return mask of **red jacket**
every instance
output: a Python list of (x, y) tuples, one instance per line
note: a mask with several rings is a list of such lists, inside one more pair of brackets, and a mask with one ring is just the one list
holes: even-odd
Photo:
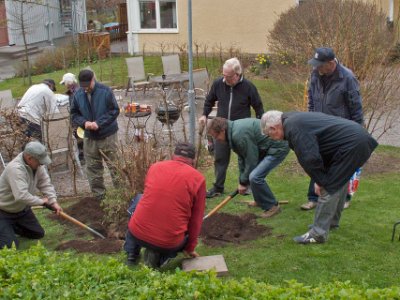
[(189, 252), (194, 251), (201, 228), (205, 205), (206, 186), (204, 176), (189, 164), (185, 162), (185, 158), (178, 156), (174, 156), (173, 160), (158, 162), (151, 166), (146, 176), (144, 194), (138, 204), (134, 213), (129, 222), (129, 229), (133, 235), (139, 239), (156, 246), (169, 249), (177, 247), (182, 243), (186, 232), (188, 233), (189, 237), (185, 250)]

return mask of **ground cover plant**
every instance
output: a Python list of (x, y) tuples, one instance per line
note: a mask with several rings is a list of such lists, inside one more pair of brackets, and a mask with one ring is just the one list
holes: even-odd
[(106, 259), (96, 264), (90, 256), (76, 256), (66, 253), (52, 253), (40, 245), (19, 253), (14, 249), (5, 249), (0, 252), (0, 286), (2, 299), (218, 299), (330, 299), (396, 299), (400, 293), (400, 289), (396, 287), (382, 289), (357, 286), (346, 283), (334, 282), (327, 284), (322, 284), (312, 287), (293, 281), (287, 281), (280, 286), (276, 286), (246, 278), (238, 280), (233, 279), (219, 280), (212, 272), (200, 274), (188, 274), (177, 271), (166, 273), (151, 270), (145, 267), (133, 271), (115, 259)]

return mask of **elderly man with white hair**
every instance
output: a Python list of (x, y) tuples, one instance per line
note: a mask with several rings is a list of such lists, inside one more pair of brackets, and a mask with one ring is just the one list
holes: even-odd
[(66, 93), (69, 97), (69, 104), (71, 105), (73, 98), (73, 97), (75, 93), (79, 87), (79, 85), (76, 78), (74, 74), (70, 73), (65, 73), (67, 74), (64, 74), (62, 79), (60, 82), (61, 85), (65, 85), (65, 86), (67, 89)]
[[(203, 114), (199, 119), (199, 125), (204, 128), (207, 118), (211, 112), (217, 101), (218, 101), (217, 117), (221, 117), (232, 121), (251, 117), (251, 112), (250, 107), (254, 108), (256, 118), (260, 119), (264, 111), (262, 102), (256, 87), (248, 80), (244, 78), (241, 65), (237, 58), (231, 58), (226, 61), (223, 66), (223, 76), (214, 81), (208, 94), (204, 105)], [(212, 188), (207, 193), (207, 198), (211, 198), (219, 195), (224, 192), (224, 185), (226, 177), (226, 172), (229, 164), (231, 151), (229, 144), (219, 142), (214, 139), (214, 163), (216, 179)]]
[(362, 166), (368, 159), (378, 144), (374, 138), (359, 124), (350, 120), (317, 112), (297, 112), (283, 113), (279, 111), (269, 111), (262, 116), (261, 123), (261, 130), (273, 140), (287, 140), (290, 148), (294, 151), (300, 164), (315, 183), (315, 193), (319, 196), (313, 223), (305, 234), (295, 237), (294, 241), (301, 244), (322, 243), (327, 242), (329, 229), (338, 228), (341, 215), (346, 199), (348, 181), (354, 173), (356, 169)]

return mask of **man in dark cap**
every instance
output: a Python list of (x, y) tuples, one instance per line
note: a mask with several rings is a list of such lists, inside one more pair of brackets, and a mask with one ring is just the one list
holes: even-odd
[(105, 196), (106, 189), (104, 183), (103, 173), (104, 173), (103, 159), (105, 160), (110, 171), (114, 187), (118, 187), (119, 183), (117, 172), (113, 162), (117, 161), (118, 131), (118, 127), (117, 118), (119, 114), (119, 108), (112, 90), (108, 87), (96, 81), (93, 71), (84, 68), (79, 74), (79, 83), (81, 88), (77, 90), (72, 101), (71, 112), (71, 117), (74, 124), (85, 129), (84, 138), (84, 154), (88, 179), (92, 193), (97, 199), (102, 200)]
[(59, 112), (57, 105), (57, 100), (54, 93), (56, 89), (54, 80), (50, 79), (45, 79), (41, 83), (33, 85), (26, 91), (17, 107), (21, 122), (27, 125), (27, 129), (25, 133), (28, 137), (32, 137), (42, 142), (42, 132), (41, 125), (43, 118), (49, 118), (53, 114)]
[[(46, 151), (45, 146), (35, 140), (27, 144), (22, 152), (7, 165), (0, 177), (0, 249), (4, 247), (11, 247), (13, 243), (18, 246), (17, 234), (21, 236), (33, 239), (39, 239), (43, 237), (45, 233), (32, 211), (30, 206), (41, 205), (47, 205), (58, 213), (62, 210), (58, 204), (55, 190), (50, 180), (46, 167), (51, 161)], [(36, 196), (37, 189), (43, 196)]]
[[(313, 68), (311, 75), (308, 93), (308, 110), (311, 112), (322, 112), (327, 114), (344, 118), (358, 123), (363, 126), (363, 120), (362, 101), (359, 84), (352, 71), (340, 64), (336, 58), (334, 51), (331, 48), (323, 47), (316, 49), (313, 57), (308, 62)], [(314, 192), (314, 183), (311, 179), (309, 186), (308, 197), (308, 202), (302, 205), (300, 209), (307, 210), (314, 209), (317, 205), (318, 196)], [(349, 206), (351, 195), (348, 193), (345, 209)]]
[(356, 169), (361, 167), (368, 159), (378, 144), (364, 128), (355, 122), (342, 118), (328, 115), (323, 113), (297, 112), (283, 113), (279, 111), (269, 111), (262, 116), (261, 123), (261, 128), (264, 134), (275, 140), (287, 140), (290, 148), (294, 151), (300, 164), (315, 183), (314, 189), (319, 198), (315, 213), (314, 222), (305, 234), (295, 237), (294, 241), (300, 244), (323, 243), (327, 241), (330, 229), (338, 227), (346, 197), (348, 182)]
[(144, 260), (148, 266), (158, 268), (167, 262), (169, 258), (174, 258), (180, 250), (190, 257), (197, 257), (198, 255), (195, 251), (198, 236), (200, 232), (204, 213), (206, 190), (205, 179), (203, 175), (194, 168), (195, 158), (195, 147), (188, 143), (179, 143), (176, 147), (172, 159), (155, 163), (150, 168), (146, 176), (144, 194), (136, 196), (128, 211), (132, 214), (130, 219), (124, 248), (128, 255), (128, 265), (136, 264), (139, 260), (141, 247), (146, 247)]

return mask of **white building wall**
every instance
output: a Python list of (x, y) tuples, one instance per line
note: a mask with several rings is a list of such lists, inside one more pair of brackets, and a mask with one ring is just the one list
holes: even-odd
[[(24, 45), (22, 31), (22, 14), (27, 42), (29, 44), (46, 41), (50, 42), (54, 39), (63, 37), (68, 30), (64, 26), (61, 21), (60, 14), (60, 7), (59, 0), (45, 0), (40, 4), (24, 2), (24, 3), (14, 0), (5, 0), (8, 24), (9, 44)], [(86, 30), (86, 15), (85, 0), (72, 0), (75, 4), (76, 12), (73, 14), (76, 31), (79, 32)]]

